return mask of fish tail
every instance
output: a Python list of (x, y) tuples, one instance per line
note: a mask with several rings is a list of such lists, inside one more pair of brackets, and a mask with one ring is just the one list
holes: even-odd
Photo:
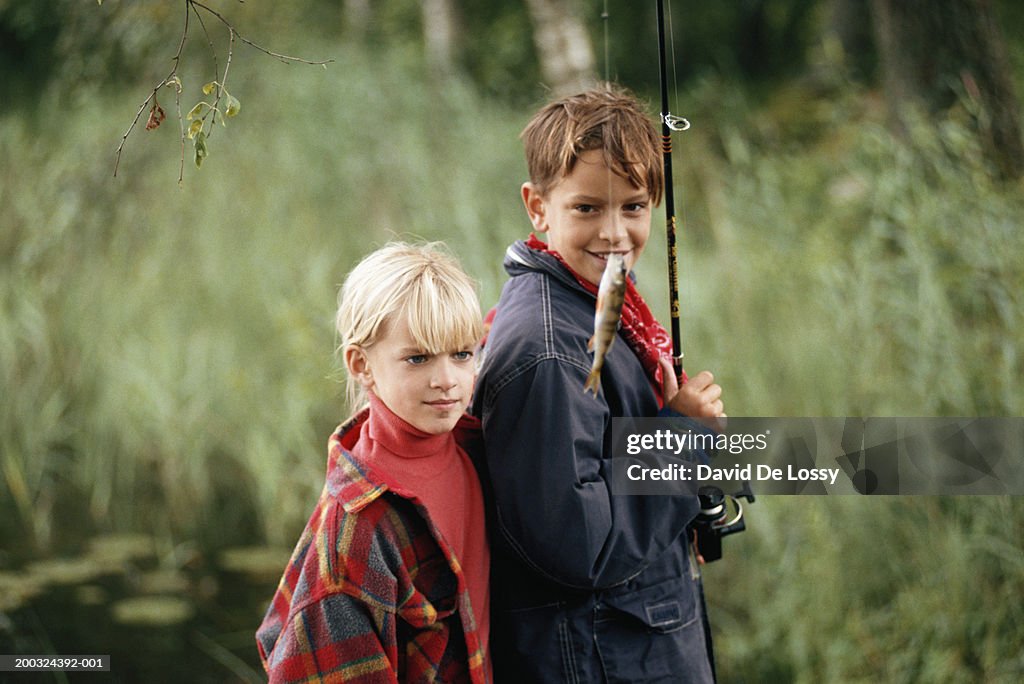
[(600, 389), (600, 368), (594, 368), (588, 375), (584, 388), (584, 392), (589, 391), (596, 397)]

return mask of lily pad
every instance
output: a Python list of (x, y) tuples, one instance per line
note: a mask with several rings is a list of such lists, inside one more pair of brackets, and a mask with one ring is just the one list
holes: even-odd
[(56, 559), (41, 560), (30, 564), (24, 568), (24, 573), (44, 584), (61, 585), (71, 585), (87, 583), (99, 576), (109, 573), (109, 568), (88, 557), (77, 557), (79, 558)]
[(280, 577), (290, 557), (290, 551), (281, 548), (259, 547), (237, 547), (222, 551), (219, 556), (219, 566), (226, 571), (245, 575), (257, 581), (270, 580)]
[(0, 613), (12, 611), (18, 608), (43, 592), (44, 584), (38, 579), (21, 573), (7, 572), (0, 572)]
[(179, 571), (170, 569), (161, 569), (143, 573), (139, 578), (139, 592), (146, 594), (181, 594), (187, 591), (189, 585), (188, 578)]
[(120, 623), (129, 625), (153, 627), (163, 627), (175, 625), (188, 621), (194, 614), (194, 607), (187, 601), (180, 598), (168, 596), (144, 596), (125, 599), (117, 602), (111, 607), (113, 619)]
[(89, 543), (89, 556), (99, 561), (117, 563), (146, 559), (155, 556), (154, 542), (152, 538), (146, 535), (136, 534), (113, 534), (96, 537)]

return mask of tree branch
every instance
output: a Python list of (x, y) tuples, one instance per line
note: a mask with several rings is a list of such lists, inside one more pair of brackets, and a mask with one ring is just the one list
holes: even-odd
[[(181, 83), (177, 75), (180, 64), (180, 59), (188, 36), (189, 24), (190, 0), (186, 0), (185, 13), (181, 38), (176, 52), (172, 59), (174, 65), (170, 72), (152, 91), (148, 97), (144, 100), (131, 124), (122, 137), (117, 149), (113, 176), (116, 177), (124, 146), (128, 138), (138, 123), (142, 113), (150, 103), (154, 102), (154, 110), (159, 107), (156, 96), (160, 89), (170, 84), (175, 84), (179, 100), (178, 109), (179, 122), (181, 120), (180, 113), (180, 101)], [(182, 139), (184, 146), (184, 135)]]
[(228, 21), (218, 12), (196, 0), (185, 0), (191, 5), (202, 9), (206, 11), (223, 23), (228, 29), (233, 31), (242, 42), (270, 56), (278, 59), (286, 63), (293, 62), (301, 63), (309, 65), (317, 65), (324, 66), (334, 61), (333, 59), (314, 61), (304, 59), (275, 52), (263, 47), (239, 34), (232, 24)]
[(176, 107), (181, 143), (181, 161), (179, 169), (179, 185), (183, 180), (186, 137), (192, 138), (193, 134), (201, 133), (204, 139), (208, 136), (196, 123), (186, 132), (181, 110), (182, 81), (178, 75), (184, 47), (188, 39), (190, 27), (190, 16), (194, 13), (207, 39), (213, 61), (215, 78), (219, 71), (217, 52), (200, 10), (205, 11), (228, 29), (228, 43), (226, 63), (219, 82), (215, 81), (207, 85), (217, 87), (217, 95), (212, 105), (200, 103), (208, 108), (201, 118), (204, 127), (206, 119), (210, 117), (211, 133), (219, 117), (224, 124), (225, 112), (220, 109), (222, 98), (228, 96), (227, 115), (233, 116), (238, 109), (238, 100), (230, 95), (225, 88), (233, 56), (235, 38), (263, 53), (287, 64), (293, 62), (326, 67), (333, 59), (313, 61), (272, 51), (246, 38), (221, 14), (198, 0), (184, 0), (184, 14), (182, 31), (176, 52), (172, 58), (173, 68), (154, 88), (140, 106), (132, 122), (123, 135), (117, 148), (113, 174), (116, 178), (126, 142), (137, 126), (142, 114), (149, 108), (150, 116), (147, 122), (147, 131), (158, 127), (166, 116), (158, 100), (158, 94), (162, 87), (174, 86), (176, 93)]

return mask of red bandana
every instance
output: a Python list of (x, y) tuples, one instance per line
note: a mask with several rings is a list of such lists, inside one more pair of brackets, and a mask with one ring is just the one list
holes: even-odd
[[(664, 327), (657, 321), (635, 286), (632, 278), (627, 278), (625, 298), (621, 318), (621, 334), (640, 361), (659, 399), (659, 403), (663, 403), (662, 392), (662, 370), (658, 360), (663, 356), (671, 360), (672, 340)], [(532, 249), (552, 255), (572, 274), (582, 287), (596, 296), (598, 292), (598, 286), (586, 280), (572, 269), (558, 252), (550, 250), (547, 244), (538, 239), (532, 232), (525, 244)], [(686, 382), (686, 375), (684, 371), (682, 381)]]

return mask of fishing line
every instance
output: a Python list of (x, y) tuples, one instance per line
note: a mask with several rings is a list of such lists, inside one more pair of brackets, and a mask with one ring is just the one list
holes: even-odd
[[(608, 7), (608, 0), (603, 1), (603, 10), (601, 16), (603, 24), (604, 36), (604, 87), (611, 88), (610, 69), (610, 40), (609, 35), (610, 15)], [(602, 152), (607, 168), (606, 205), (603, 210), (607, 211), (611, 207), (612, 193), (612, 156), (609, 149), (608, 132), (606, 127), (601, 136), (603, 148)], [(616, 220), (613, 215), (610, 220)]]
[(605, 70), (604, 79), (606, 83), (610, 81), (610, 49), (609, 30), (610, 16), (608, 8), (608, 0), (604, 0), (603, 10), (601, 17), (603, 22), (604, 54), (604, 64)]
[[(671, 69), (673, 85), (673, 103), (676, 111), (680, 111), (679, 104), (679, 93), (677, 72), (676, 65), (675, 42), (675, 35), (672, 18), (672, 1), (668, 0), (666, 13), (667, 15), (668, 35), (667, 37), (669, 45), (671, 57)], [(678, 132), (687, 130), (690, 126), (690, 122), (686, 119), (680, 116), (672, 115), (666, 111), (667, 120), (666, 123), (672, 130)]]
[(673, 85), (673, 97), (676, 110), (679, 111), (679, 102), (678, 83), (676, 63), (675, 42), (675, 35), (673, 23), (672, 6), (671, 0), (669, 0), (667, 7), (668, 29), (668, 37), (670, 48)]

